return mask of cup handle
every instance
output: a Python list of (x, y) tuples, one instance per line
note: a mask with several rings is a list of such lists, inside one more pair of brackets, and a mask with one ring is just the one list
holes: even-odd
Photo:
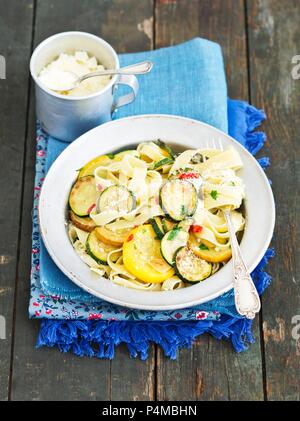
[(126, 105), (134, 101), (137, 95), (139, 88), (139, 84), (137, 78), (133, 75), (120, 75), (118, 79), (118, 80), (114, 86), (116, 86), (120, 84), (129, 86), (132, 90), (132, 92), (115, 99), (112, 105), (112, 114), (118, 108), (122, 106)]

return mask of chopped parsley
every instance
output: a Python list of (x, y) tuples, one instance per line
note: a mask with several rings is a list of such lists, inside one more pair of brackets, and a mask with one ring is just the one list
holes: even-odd
[(161, 169), (159, 168), (165, 165), (169, 165), (173, 164), (174, 160), (170, 158), (166, 157), (159, 161), (154, 163), (152, 166), (153, 169)]
[(171, 240), (170, 241), (174, 239), (177, 236), (178, 232), (182, 229), (180, 228), (173, 228), (170, 232), (167, 238), (167, 240)]
[(215, 200), (217, 200), (218, 192), (216, 190), (212, 190), (210, 193), (211, 197)]
[(184, 172), (194, 171), (193, 170), (193, 168), (191, 167), (186, 167), (181, 170)]
[(181, 205), (181, 215), (185, 215), (187, 211), (186, 207), (183, 205)]
[(112, 153), (108, 153), (106, 154), (110, 159), (114, 159), (115, 155)]
[(232, 180), (230, 183), (231, 186), (235, 186), (235, 184)]
[(199, 249), (204, 250), (209, 250), (209, 248), (204, 244), (200, 244), (199, 247)]

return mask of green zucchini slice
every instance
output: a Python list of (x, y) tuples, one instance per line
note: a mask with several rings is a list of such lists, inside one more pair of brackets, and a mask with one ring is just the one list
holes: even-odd
[(175, 263), (174, 267), (177, 274), (183, 281), (191, 283), (199, 282), (211, 275), (212, 268), (211, 264), (195, 255), (189, 248), (185, 246), (180, 248), (176, 253), (175, 258)]
[(174, 179), (168, 181), (161, 187), (160, 192), (160, 204), (164, 212), (175, 221), (180, 221), (184, 219), (189, 216), (191, 216), (195, 213), (197, 204), (197, 193), (196, 189), (193, 184), (185, 180)]
[(116, 249), (116, 247), (105, 243), (99, 240), (97, 237), (95, 230), (93, 230), (89, 235), (87, 239), (86, 246), (86, 250), (87, 252), (97, 263), (107, 265), (107, 257), (109, 253), (110, 252)]
[(180, 228), (175, 227), (170, 231), (165, 234), (161, 241), (161, 254), (168, 264), (173, 265), (175, 262), (175, 255), (178, 249), (186, 245), (189, 237), (189, 233)]
[(131, 211), (135, 208), (135, 198), (132, 192), (124, 186), (120, 185), (114, 185), (108, 187), (104, 190), (99, 197), (97, 204), (97, 212), (101, 212), (109, 210), (112, 211), (125, 212), (127, 213)]
[(72, 211), (78, 216), (82, 217), (89, 216), (90, 211), (93, 206), (96, 202), (96, 195), (97, 195), (94, 176), (89, 175), (80, 178), (75, 182), (71, 190), (69, 197), (69, 205)]
[(153, 228), (158, 239), (162, 239), (165, 233), (164, 232), (164, 231), (161, 219), (160, 217), (155, 217), (151, 219), (149, 221)]

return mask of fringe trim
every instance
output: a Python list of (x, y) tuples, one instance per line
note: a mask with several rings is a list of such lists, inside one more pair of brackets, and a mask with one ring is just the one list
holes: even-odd
[[(266, 140), (266, 136), (264, 132), (254, 131), (262, 122), (262, 121), (266, 119), (266, 116), (263, 110), (259, 110), (252, 106), (247, 103), (246, 110), (246, 118), (247, 128), (245, 146), (250, 153), (254, 155), (262, 148)], [(263, 163), (269, 162), (268, 158), (264, 158)]]
[(71, 351), (78, 356), (82, 356), (113, 359), (115, 354), (115, 348), (122, 343), (126, 344), (131, 358), (139, 357), (143, 360), (147, 359), (150, 343), (153, 342), (161, 346), (166, 356), (172, 359), (176, 359), (177, 351), (182, 348), (190, 348), (197, 337), (206, 332), (211, 334), (217, 339), (231, 339), (233, 346), (237, 352), (244, 351), (248, 348), (247, 344), (255, 341), (251, 332), (251, 320), (228, 318), (223, 321), (217, 322), (207, 321), (189, 322), (163, 322), (83, 321), (42, 320), (41, 327), (37, 344), (38, 348), (43, 346), (52, 347), (57, 347), (60, 351), (65, 353)]

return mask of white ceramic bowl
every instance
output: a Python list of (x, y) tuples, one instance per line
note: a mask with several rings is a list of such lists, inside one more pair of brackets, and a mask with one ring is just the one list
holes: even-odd
[(43, 185), (40, 198), (39, 209), (40, 231), (47, 250), (59, 268), (76, 284), (90, 293), (107, 301), (127, 307), (151, 310), (171, 310), (193, 306), (210, 300), (231, 289), (233, 276), (231, 262), (227, 263), (221, 270), (204, 281), (190, 287), (173, 291), (153, 292), (140, 291), (115, 285), (110, 281), (91, 272), (88, 266), (82, 262), (74, 250), (67, 235), (65, 223), (67, 200), (71, 186), (76, 176), (76, 170), (93, 158), (102, 154), (128, 148), (143, 141), (160, 139), (178, 148), (183, 149), (206, 147), (212, 139), (219, 141), (226, 148), (232, 145), (240, 153), (244, 166), (240, 173), (246, 188), (246, 224), (241, 247), (248, 268), (252, 271), (258, 264), (268, 247), (272, 237), (275, 219), (275, 209), (273, 195), (267, 178), (259, 165), (249, 152), (231, 137), (209, 125), (191, 119), (165, 115), (145, 115), (126, 118), (106, 123), (87, 132), (67, 147), (50, 168)]

